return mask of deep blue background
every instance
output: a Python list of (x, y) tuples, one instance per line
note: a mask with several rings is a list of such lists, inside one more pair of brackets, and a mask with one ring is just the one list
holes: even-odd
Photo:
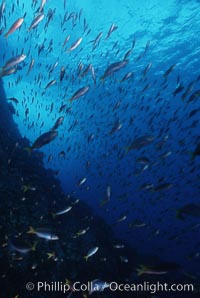
[[(183, 101), (180, 96), (186, 91), (189, 82), (197, 80), (199, 73), (199, 50), (200, 14), (198, 1), (164, 1), (161, 6), (160, 1), (108, 1), (89, 1), (79, 0), (72, 4), (68, 0), (64, 9), (64, 1), (48, 1), (44, 8), (45, 18), (34, 31), (26, 32), (34, 16), (30, 1), (17, 5), (12, 13), (12, 6), (16, 1), (6, 2), (5, 18), (2, 26), (6, 24), (6, 31), (17, 18), (27, 13), (24, 23), (19, 31), (10, 36), (7, 41), (0, 37), (4, 47), (0, 56), (2, 66), (14, 55), (24, 52), (28, 56), (15, 75), (3, 78), (8, 97), (15, 97), (19, 100), (14, 117), (22, 134), (33, 141), (41, 134), (49, 130), (60, 115), (65, 117), (63, 125), (58, 129), (59, 135), (55, 141), (40, 150), (45, 153), (45, 166), (59, 170), (58, 176), (66, 193), (72, 193), (86, 202), (112, 226), (117, 236), (128, 241), (142, 252), (155, 254), (172, 261), (181, 262), (191, 271), (199, 267), (199, 229), (199, 219), (188, 217), (183, 221), (176, 219), (176, 210), (188, 203), (199, 201), (199, 172), (200, 158), (191, 161), (190, 155), (199, 141), (199, 112), (189, 118), (190, 111), (199, 108), (199, 97), (193, 103), (187, 103), (189, 96)], [(128, 58), (129, 62), (126, 67), (102, 82), (100, 78), (109, 64), (122, 60), (134, 41), (136, 45)], [(151, 135), (155, 137), (151, 145), (125, 154), (125, 149), (133, 140), (144, 135)], [(173, 184), (172, 188), (158, 192), (139, 189), (145, 183), (158, 185), (164, 181)], [(95, 70), (97, 81), (95, 86), (90, 72), (84, 77), (78, 77), (78, 66), (81, 61), (84, 69), (90, 62)], [(87, 94), (70, 104), (68, 100), (78, 89), (87, 85), (91, 87)], [(142, 167), (136, 160), (144, 156), (150, 160), (148, 169), (138, 174)], [(65, 51), (80, 37), (84, 37), (81, 45), (71, 53)], [(102, 207), (100, 202), (105, 199), (107, 186), (111, 186), (111, 200)], [(47, 20), (47, 13), (50, 8), (56, 12), (45, 31), (44, 27)], [(184, 91), (176, 96), (172, 95), (177, 86), (177, 82), (181, 82), (185, 87)], [(98, 47), (92, 52), (93, 41), (101, 31), (103, 34)], [(172, 64), (177, 64), (165, 83), (163, 74)], [(141, 221), (147, 225), (141, 228), (130, 228), (130, 222)], [(119, 28), (111, 34), (110, 39), (105, 39), (112, 22)], [(109, 133), (118, 119), (123, 127), (111, 135)], [(134, 73), (134, 77), (127, 81), (121, 82), (122, 77), (130, 71)], [(66, 75), (61, 84), (59, 81), (60, 68), (65, 67)], [(71, 111), (59, 113), (61, 105), (67, 104)], [(55, 85), (44, 91), (46, 84), (53, 79), (57, 81)], [(74, 14), (61, 26), (66, 11)], [(139, 61), (138, 56), (143, 53), (148, 40), (151, 46)], [(36, 63), (28, 76), (28, 67), (33, 57)], [(144, 78), (143, 71), (150, 61), (152, 66)], [(124, 222), (115, 224), (122, 215), (128, 216)], [(191, 92), (198, 90), (199, 81), (195, 81)], [(62, 44), (68, 34), (70, 38), (64, 50)], [(49, 70), (57, 60), (58, 65), (49, 76)], [(76, 186), (83, 177), (88, 178), (81, 187)], [(38, 47), (44, 44), (44, 50), (38, 56)], [(61, 151), (65, 151), (65, 158), (58, 156)], [(165, 158), (160, 157), (170, 151), (171, 155)], [(75, 15), (83, 9), (80, 18)], [(87, 140), (91, 135), (95, 135), (92, 141)], [(84, 20), (88, 27), (84, 33)], [(120, 102), (119, 108), (114, 109), (117, 102)], [(29, 113), (26, 119), (25, 112), (28, 107)], [(148, 83), (149, 87), (146, 91), (142, 91)], [(85, 166), (89, 160), (90, 168)]]

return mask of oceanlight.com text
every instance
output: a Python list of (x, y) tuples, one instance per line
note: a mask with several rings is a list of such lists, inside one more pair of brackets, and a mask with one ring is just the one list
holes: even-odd
[(192, 284), (176, 284), (160, 283), (161, 282), (154, 283), (150, 283), (145, 281), (142, 283), (137, 283), (139, 284), (134, 283), (130, 284), (119, 284), (115, 282), (110, 283), (109, 288), (112, 291), (117, 291), (126, 292), (124, 291), (131, 292), (148, 292), (152, 294), (154, 294), (157, 292), (170, 292), (168, 291), (175, 292), (193, 292), (194, 290), (194, 285)]

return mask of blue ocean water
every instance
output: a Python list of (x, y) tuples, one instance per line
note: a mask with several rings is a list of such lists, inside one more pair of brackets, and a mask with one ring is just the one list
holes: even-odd
[[(180, 264), (184, 272), (190, 272), (199, 279), (199, 233), (200, 203), (199, 168), (200, 164), (199, 151), (194, 153), (200, 141), (199, 136), (199, 79), (199, 46), (200, 18), (199, 1), (187, 1), (169, 0), (161, 2), (157, 0), (145, 1), (104, 0), (98, 1), (81, 0), (73, 1), (46, 1), (40, 13), (45, 16), (35, 28), (30, 29), (31, 23), (38, 12), (42, 1), (10, 1), (6, 2), (1, 19), (1, 49), (0, 61), (2, 68), (10, 58), (25, 53), (26, 59), (17, 65), (16, 73), (2, 77), (7, 98), (16, 98), (18, 103), (12, 103), (15, 110), (13, 117), (22, 136), (30, 139), (32, 144), (43, 133), (50, 131), (59, 117), (64, 117), (62, 124), (57, 128), (58, 136), (45, 146), (40, 146), (39, 150), (44, 153), (44, 163), (46, 168), (53, 169), (61, 183), (64, 193), (72, 195), (87, 203), (92, 209), (95, 215), (101, 216), (112, 229), (116, 237), (133, 246), (136, 250), (145, 255), (154, 255), (167, 261)], [(6, 38), (3, 37), (13, 23), (25, 14), (22, 26)], [(90, 87), (85, 94), (76, 98), (71, 98), (82, 87)], [(191, 212), (189, 206), (183, 213), (183, 218), (178, 218), (176, 213), (189, 204), (194, 204)], [(113, 63), (127, 61), (125, 66), (114, 69)], [(110, 65), (112, 69), (108, 76), (104, 73)], [(34, 58), (33, 68), (29, 67)], [(80, 44), (73, 45), (79, 40)]]

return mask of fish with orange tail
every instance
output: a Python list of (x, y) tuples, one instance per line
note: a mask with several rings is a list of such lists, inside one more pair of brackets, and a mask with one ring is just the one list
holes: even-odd
[(20, 28), (24, 21), (24, 18), (19, 18), (19, 19), (15, 21), (9, 29), (8, 32), (3, 36), (6, 38), (13, 33), (18, 29)]
[(34, 149), (38, 149), (48, 144), (56, 138), (58, 134), (57, 131), (47, 131), (49, 132), (44, 133), (41, 135), (36, 139), (31, 147), (28, 147), (24, 148), (30, 155)]
[(73, 100), (74, 102), (74, 100), (79, 98), (84, 95), (89, 91), (89, 86), (88, 86), (81, 88), (73, 94), (73, 95), (69, 100), (69, 101), (71, 104)]
[(96, 255), (96, 253), (99, 249), (99, 247), (95, 247), (91, 249), (90, 249), (87, 254), (88, 255), (84, 256), (84, 258), (87, 262), (88, 260), (88, 258), (94, 255), (95, 253)]
[(44, 16), (44, 14), (43, 13), (39, 13), (33, 20), (29, 28), (28, 29), (29, 32), (33, 29), (37, 27), (39, 23), (43, 20)]

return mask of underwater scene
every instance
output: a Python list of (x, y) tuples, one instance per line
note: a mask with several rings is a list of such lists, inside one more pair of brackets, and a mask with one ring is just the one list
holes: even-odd
[(180, 298), (200, 297), (200, 93), (200, 40), (200, 0), (109, 0), (3, 0), (0, 4), (0, 209), (0, 298), (89, 297), (109, 297)]

